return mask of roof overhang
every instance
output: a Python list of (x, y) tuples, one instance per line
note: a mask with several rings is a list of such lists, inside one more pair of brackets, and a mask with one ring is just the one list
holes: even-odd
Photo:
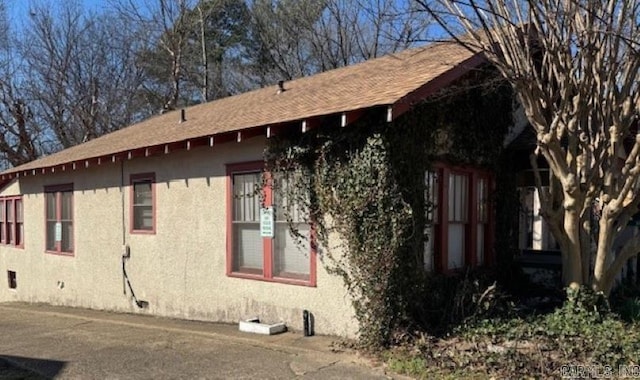
[(0, 174), (0, 189), (14, 179), (64, 172), (73, 171), (80, 169), (117, 163), (137, 158), (164, 155), (178, 151), (189, 150), (201, 147), (213, 147), (225, 143), (238, 143), (254, 137), (262, 136), (269, 138), (295, 131), (308, 132), (319, 127), (327, 122), (346, 127), (360, 118), (370, 108), (346, 111), (339, 114), (313, 116), (306, 119), (267, 125), (250, 127), (239, 130), (226, 132), (143, 147), (67, 162), (51, 166), (43, 166), (20, 170), (10, 169)]
[(400, 99), (391, 106), (391, 116), (388, 117), (389, 121), (394, 119), (408, 111), (413, 107), (454, 82), (472, 70), (487, 62), (486, 57), (481, 53), (476, 53), (467, 59), (461, 62), (446, 72), (421, 86), (415, 90), (409, 93)]

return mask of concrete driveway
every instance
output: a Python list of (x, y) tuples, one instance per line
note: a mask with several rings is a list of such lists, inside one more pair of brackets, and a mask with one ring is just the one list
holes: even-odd
[[(332, 339), (319, 336), (306, 338), (297, 333), (286, 333), (274, 336), (262, 336), (237, 332), (237, 326), (167, 319), (147, 316), (109, 313), (89, 310), (3, 302), (0, 306), (0, 358), (10, 363), (33, 371), (47, 378), (76, 379), (286, 379), (299, 377), (313, 379), (389, 379), (382, 369), (372, 367), (368, 361), (351, 352), (335, 352), (331, 349)], [(6, 369), (5, 375), (16, 374), (15, 370)], [(0, 364), (0, 378), (4, 378), (2, 368)]]

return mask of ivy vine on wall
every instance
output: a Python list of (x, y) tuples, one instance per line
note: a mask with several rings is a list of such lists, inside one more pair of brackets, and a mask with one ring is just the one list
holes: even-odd
[[(316, 240), (320, 248), (320, 259), (329, 272), (342, 277), (351, 297), (360, 328), (359, 340), (362, 346), (373, 349), (385, 346), (393, 340), (395, 333), (420, 325), (421, 291), (425, 276), (423, 265), (425, 218), (425, 196), (424, 175), (435, 159), (493, 167), (501, 150), (504, 137), (511, 123), (512, 100), (510, 90), (503, 85), (486, 87), (470, 85), (488, 73), (475, 73), (455, 87), (428, 102), (418, 105), (391, 123), (384, 122), (384, 110), (369, 112), (354, 124), (345, 128), (326, 126), (306, 133), (290, 134), (270, 139), (265, 154), (265, 163), (269, 172), (286, 180), (287, 187), (274, 188), (291, 203), (307, 208), (310, 220), (314, 225)], [(299, 239), (305, 238), (292, 229), (292, 234)]]

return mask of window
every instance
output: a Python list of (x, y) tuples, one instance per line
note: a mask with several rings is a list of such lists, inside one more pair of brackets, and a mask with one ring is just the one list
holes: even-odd
[(130, 229), (132, 233), (141, 233), (154, 234), (156, 226), (155, 219), (155, 173), (145, 173), (143, 174), (136, 174), (131, 176)]
[(263, 240), (260, 236), (260, 229), (259, 214), (260, 206), (261, 176), (260, 172), (252, 172), (248, 173), (243, 173), (233, 174), (233, 213), (232, 222), (233, 226), (232, 230), (233, 240), (233, 271), (238, 272), (263, 275), (264, 271), (263, 246)]
[[(311, 249), (310, 244), (311, 228), (310, 224), (305, 221), (305, 213), (298, 205), (290, 201), (280, 194), (283, 192), (273, 192), (271, 197), (273, 201), (272, 203), (275, 210), (275, 238), (273, 241), (273, 275), (277, 277), (286, 278), (290, 278), (308, 281), (310, 272), (310, 255)], [(275, 178), (276, 185), (286, 190), (287, 184), (283, 179)], [(294, 234), (290, 232), (291, 227), (295, 230)], [(287, 218), (287, 214), (290, 219), (288, 222)]]
[(6, 220), (5, 211), (5, 202), (4, 200), (0, 200), (0, 243), (5, 244), (6, 244), (6, 227), (5, 218)]
[(10, 245), (15, 245), (15, 229), (14, 231), (15, 223), (14, 225), (15, 220), (15, 216), (14, 201), (10, 199), (5, 200), (6, 232), (6, 243)]
[(424, 253), (425, 269), (444, 271), (457, 269), (467, 266), (483, 265), (487, 260), (488, 250), (491, 246), (492, 227), (491, 205), (489, 201), (490, 178), (489, 174), (478, 169), (465, 167), (461, 168), (437, 164), (434, 170), (425, 172), (425, 249)]
[(448, 269), (453, 269), (462, 268), (464, 264), (466, 234), (468, 219), (468, 176), (463, 174), (453, 174), (449, 174), (448, 203)]
[(488, 179), (482, 177), (477, 180), (477, 234), (476, 241), (477, 245), (476, 252), (478, 265), (483, 265), (485, 260), (486, 240), (486, 236), (488, 229), (487, 225), (489, 220), (488, 208), (489, 204), (488, 195)]
[[(517, 179), (520, 204), (519, 225), (519, 248), (524, 250), (539, 251), (551, 251), (558, 250), (559, 247), (552, 234), (548, 225), (542, 216), (541, 211), (541, 206), (540, 195), (535, 185), (534, 174), (532, 170), (528, 170), (518, 173)], [(551, 177), (549, 170), (544, 168), (539, 171), (543, 191), (548, 191)]]
[(71, 255), (75, 252), (73, 242), (74, 238), (73, 231), (73, 184), (53, 186), (45, 187), (46, 241), (46, 252)]
[(438, 191), (438, 182), (437, 173), (434, 171), (427, 171), (425, 174), (425, 223), (424, 262), (424, 266), (427, 271), (432, 271), (434, 268), (434, 244), (436, 237), (436, 233), (438, 222), (438, 200), (439, 196)]
[[(286, 187), (288, 183), (280, 178), (271, 179), (270, 173), (262, 173), (263, 161), (262, 162), (228, 165), (228, 210), (229, 214), (227, 272), (232, 276), (315, 286), (315, 251), (311, 243), (312, 231), (310, 224), (306, 222), (304, 211), (274, 190), (273, 185)], [(264, 218), (272, 215), (273, 237), (261, 235), (261, 209)], [(296, 231), (299, 236), (292, 236), (289, 221)], [(264, 185), (263, 174), (269, 181), (269, 185)], [(291, 220), (287, 221), (287, 214)]]
[[(541, 213), (540, 195), (536, 187), (530, 186), (528, 187), (519, 187), (520, 206), (519, 249), (538, 251), (549, 251), (558, 250), (559, 247)], [(547, 191), (547, 186), (542, 188)]]
[(1, 244), (9, 245), (22, 248), (23, 246), (24, 227), (23, 218), (23, 210), (22, 197), (18, 196), (13, 197), (8, 197), (0, 198), (0, 240)]

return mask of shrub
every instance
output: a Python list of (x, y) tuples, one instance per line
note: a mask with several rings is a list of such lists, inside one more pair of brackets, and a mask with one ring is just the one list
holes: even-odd
[[(542, 315), (502, 317), (495, 315), (491, 318), (468, 318), (445, 339), (424, 340), (429, 344), (414, 343), (412, 351), (405, 351), (404, 360), (415, 363), (419, 357), (430, 368), (446, 369), (440, 376), (456, 373), (456, 378), (496, 377), (500, 378), (559, 377), (561, 367), (568, 364), (599, 368), (607, 365), (616, 372), (620, 365), (638, 365), (640, 358), (640, 324), (626, 322), (610, 309), (605, 297), (586, 288), (568, 289), (564, 304), (551, 313)], [(394, 368), (404, 368), (409, 366), (400, 356), (396, 355)], [(421, 374), (415, 375), (430, 379), (432, 373), (427, 370)]]

